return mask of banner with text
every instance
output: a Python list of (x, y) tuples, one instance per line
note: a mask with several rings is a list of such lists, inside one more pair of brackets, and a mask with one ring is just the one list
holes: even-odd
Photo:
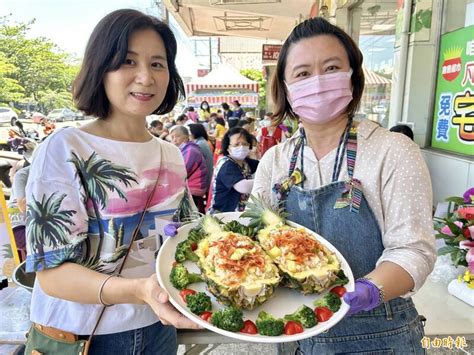
[(438, 68), (432, 138), (432, 147), (468, 155), (474, 155), (474, 25), (442, 35), (441, 39), (439, 64)]

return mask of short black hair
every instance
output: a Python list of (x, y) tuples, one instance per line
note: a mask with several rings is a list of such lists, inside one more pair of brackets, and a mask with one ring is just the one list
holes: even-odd
[(402, 133), (403, 134), (410, 138), (412, 140), (414, 140), (414, 134), (411, 128), (407, 125), (398, 125), (391, 127), (390, 130), (392, 132)]
[(217, 124), (222, 124), (220, 125), (225, 126), (225, 121), (222, 117), (218, 116), (216, 116), (215, 119), (214, 119)]
[(208, 138), (208, 135), (203, 125), (199, 123), (192, 123), (194, 124), (189, 124), (188, 127), (192, 135), (195, 139), (201, 138), (201, 137), (205, 139), (207, 142)]
[(186, 121), (187, 119), (187, 115), (185, 114), (181, 114), (177, 117), (176, 122)]
[(365, 79), (362, 67), (363, 59), (362, 53), (352, 38), (340, 28), (321, 17), (315, 17), (306, 20), (296, 26), (292, 31), (282, 46), (278, 57), (276, 69), (272, 78), (271, 93), (275, 109), (274, 116), (276, 124), (280, 124), (284, 119), (288, 117), (296, 119), (297, 117), (292, 108), (287, 97), (288, 95), (285, 79), (285, 71), (287, 63), (287, 58), (291, 45), (299, 42), (299, 41), (321, 35), (328, 35), (337, 39), (343, 46), (347, 54), (352, 73), (351, 80), (353, 88), (352, 97), (353, 97), (346, 110), (349, 116), (353, 116), (358, 109), (363, 92)]
[(163, 123), (159, 120), (153, 120), (150, 124), (151, 127), (156, 128), (160, 127), (163, 128)]
[(237, 125), (238, 127), (242, 127), (247, 124), (251, 124), (250, 123), (248, 120), (242, 119), (238, 121)]
[(164, 114), (172, 111), (178, 100), (185, 97), (184, 85), (175, 65), (175, 61), (177, 50), (177, 44), (174, 34), (166, 24), (155, 17), (144, 14), (139, 11), (131, 9), (120, 9), (112, 12), (101, 19), (94, 29), (88, 41), (81, 68), (73, 84), (73, 95), (77, 108), (86, 114), (105, 119), (109, 115), (110, 103), (105, 93), (104, 78), (107, 72), (118, 70), (125, 60), (127, 55), (129, 38), (134, 32), (150, 29), (155, 31), (161, 38), (165, 46), (169, 76), (169, 81), (166, 93), (162, 103), (151, 114)]
[(229, 105), (225, 102), (221, 104), (222, 108), (225, 110), (229, 110), (230, 109)]
[(241, 127), (236, 127), (229, 129), (225, 134), (222, 140), (222, 144), (221, 147), (222, 153), (225, 157), (229, 155), (230, 138), (235, 135), (243, 136), (248, 143), (249, 143), (249, 148), (252, 149), (253, 145), (253, 141), (252, 137), (253, 137), (247, 130)]

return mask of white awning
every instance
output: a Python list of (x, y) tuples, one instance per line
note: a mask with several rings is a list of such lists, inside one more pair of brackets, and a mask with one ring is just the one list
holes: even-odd
[(234, 68), (228, 65), (221, 64), (210, 72), (205, 76), (197, 78), (186, 84), (186, 90), (188, 94), (201, 90), (236, 90), (249, 91), (258, 93), (258, 83), (242, 75)]
[(365, 78), (365, 84), (366, 86), (375, 85), (390, 85), (392, 84), (392, 80), (379, 75), (369, 69), (363, 66), (363, 70)]

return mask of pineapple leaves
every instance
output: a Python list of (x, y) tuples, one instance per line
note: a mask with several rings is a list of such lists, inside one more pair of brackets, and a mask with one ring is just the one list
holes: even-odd
[(262, 195), (256, 195), (258, 196), (251, 195), (247, 203), (247, 207), (241, 216), (241, 217), (250, 219), (249, 227), (256, 229), (261, 229), (270, 226), (274, 226), (284, 224), (288, 214), (283, 211), (283, 205), (279, 204), (275, 207), (270, 204)]

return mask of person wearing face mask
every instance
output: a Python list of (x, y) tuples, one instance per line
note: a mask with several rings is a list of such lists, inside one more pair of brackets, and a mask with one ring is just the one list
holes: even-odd
[(257, 140), (259, 143), (259, 152), (261, 157), (269, 149), (274, 146), (286, 140), (286, 137), (284, 133), (287, 129), (283, 124), (276, 126), (272, 125), (272, 112), (265, 114), (264, 119), (260, 122), (261, 128), (257, 136)]
[(263, 157), (257, 170), (252, 194), (267, 196), (272, 204), (283, 203), (288, 219), (319, 233), (339, 250), (348, 262), (356, 280), (354, 289), (348, 290), (343, 297), (351, 309), (342, 320), (326, 332), (315, 337), (279, 347), (279, 353), (295, 353), (297, 346), (303, 354), (340, 353), (381, 353), (384, 349), (403, 354), (424, 353), (420, 342), (424, 335), (422, 320), (409, 296), (419, 290), (432, 270), (436, 259), (435, 241), (432, 231), (432, 193), (429, 173), (418, 146), (407, 137), (393, 134), (369, 120), (354, 122), (353, 117), (359, 105), (364, 87), (363, 57), (355, 42), (342, 30), (321, 18), (312, 18), (296, 26), (283, 45), (279, 56), (271, 90), (275, 106), (274, 125), (278, 125), (287, 117), (301, 120), (301, 127), (287, 141), (269, 149)]
[(258, 165), (258, 160), (250, 159), (248, 156), (252, 147), (252, 136), (248, 131), (240, 127), (236, 127), (229, 130), (224, 136), (222, 143), (222, 151), (223, 157), (220, 158), (214, 171), (214, 175), (212, 183), (212, 194), (210, 206), (211, 213), (220, 212), (243, 211), (253, 185), (253, 175)]
[(200, 106), (199, 113), (199, 119), (202, 121), (208, 121), (209, 119), (211, 114), (209, 104), (207, 101), (202, 101)]

